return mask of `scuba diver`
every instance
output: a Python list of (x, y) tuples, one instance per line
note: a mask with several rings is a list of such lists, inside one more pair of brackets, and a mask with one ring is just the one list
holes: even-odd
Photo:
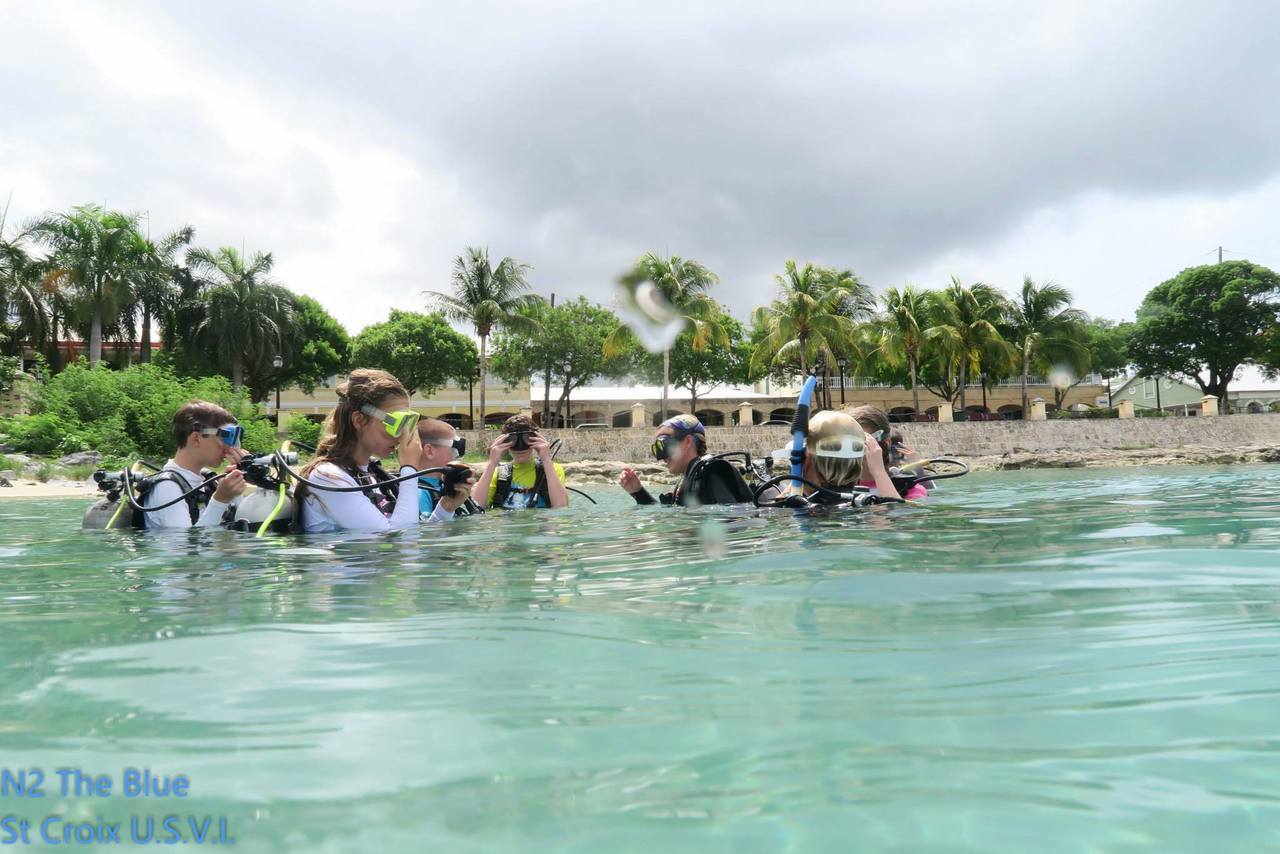
[[(232, 414), (215, 404), (195, 399), (180, 407), (173, 417), (172, 430), (176, 451), (159, 472), (144, 479), (136, 488), (143, 507), (157, 509), (151, 512), (134, 514), (135, 526), (151, 529), (220, 526), (246, 487), (243, 473), (235, 469), (218, 481), (216, 487), (211, 483), (204, 489), (196, 489), (210, 479), (213, 467), (226, 460), (235, 465), (246, 453), (240, 448), (243, 429)], [(177, 500), (186, 492), (186, 500)]]
[[(526, 415), (513, 415), (504, 422), (501, 436), (489, 446), (486, 466), (471, 492), (472, 500), (482, 509), (493, 507), (506, 509), (543, 508), (562, 508), (569, 505), (563, 466), (554, 462), (550, 445)], [(502, 458), (509, 451), (514, 462), (507, 464), (501, 463)]]
[[(892, 438), (893, 431), (887, 415), (882, 409), (868, 405), (853, 407), (848, 413), (860, 424), (862, 428), (880, 446), (882, 457), (889, 466), (899, 465), (903, 462), (902, 455), (896, 454)], [(911, 486), (902, 497), (908, 500), (917, 500), (928, 496), (929, 488), (925, 483), (918, 482)], [(864, 477), (860, 485), (868, 488), (875, 494), (889, 494), (880, 491), (879, 485)], [(896, 455), (899, 462), (894, 462)]]
[[(669, 473), (683, 477), (672, 492), (660, 495), (658, 500), (663, 504), (685, 505), (726, 504), (749, 502), (753, 499), (752, 491), (737, 468), (727, 460), (707, 453), (705, 427), (693, 414), (680, 414), (666, 420), (659, 426), (652, 447), (655, 458), (665, 462)], [(628, 467), (623, 469), (618, 483), (640, 505), (654, 504), (656, 499), (644, 488), (635, 470)], [(774, 489), (771, 497), (775, 496), (779, 493)]]
[[(425, 466), (433, 468), (447, 466), (463, 456), (466, 451), (466, 440), (458, 435), (454, 427), (443, 420), (432, 418), (424, 418), (417, 423), (417, 430), (422, 447), (422, 460)], [(429, 488), (419, 488), (419, 513), (428, 516), (435, 510), (436, 496), (441, 488), (441, 479), (435, 475), (425, 475), (419, 478), (419, 484)]]
[[(892, 499), (901, 498), (888, 472), (880, 446), (850, 414), (834, 411), (822, 411), (810, 417), (802, 473), (805, 481), (796, 492), (794, 483), (788, 490), (794, 494), (800, 494), (817, 503), (824, 503), (824, 494), (834, 499), (839, 494), (852, 492), (863, 483), (873, 484), (877, 495)], [(832, 490), (829, 494), (813, 488), (810, 484)]]
[[(302, 529), (307, 532), (346, 530), (370, 532), (404, 529), (420, 523), (417, 479), (411, 476), (395, 485), (382, 484), (394, 478), (376, 462), (396, 450), (400, 476), (421, 470), (427, 463), (416, 426), (420, 415), (409, 410), (409, 395), (401, 383), (388, 372), (371, 369), (357, 369), (337, 388), (338, 404), (325, 424), (325, 431), (314, 456), (301, 471), (305, 478), (331, 488), (321, 490), (299, 482), (296, 493)], [(435, 522), (454, 519), (454, 512), (467, 500), (473, 475), (468, 471), (442, 495), (427, 520)]]

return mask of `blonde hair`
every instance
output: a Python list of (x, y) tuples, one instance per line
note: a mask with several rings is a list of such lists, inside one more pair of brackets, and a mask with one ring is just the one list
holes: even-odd
[(810, 418), (809, 425), (807, 457), (820, 485), (835, 488), (855, 486), (861, 478), (863, 467), (863, 458), (844, 458), (816, 455), (812, 449), (823, 439), (852, 436), (854, 449), (861, 449), (865, 445), (864, 432), (858, 421), (848, 414), (843, 412), (827, 410), (818, 413)]

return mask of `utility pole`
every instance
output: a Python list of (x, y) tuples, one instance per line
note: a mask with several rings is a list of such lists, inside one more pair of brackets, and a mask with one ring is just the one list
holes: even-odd
[[(544, 403), (542, 417), (540, 426), (544, 429), (548, 428), (550, 419), (549, 404), (549, 389), (551, 378), (551, 366), (548, 362), (544, 376)], [(556, 301), (555, 293), (550, 293), (550, 307), (554, 309)]]
[(1218, 256), (1218, 264), (1221, 264), (1223, 261), (1223, 247), (1219, 246), (1217, 250)]

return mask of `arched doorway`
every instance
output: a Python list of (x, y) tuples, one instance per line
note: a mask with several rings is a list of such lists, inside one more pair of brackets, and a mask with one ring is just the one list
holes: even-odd
[(517, 413), (503, 412), (489, 413), (485, 415), (484, 424), (488, 427), (501, 427), (505, 421)]
[(1005, 420), (1021, 420), (1023, 416), (1023, 412), (1020, 405), (1007, 404), (999, 407), (997, 411)]
[(718, 410), (710, 409), (703, 409), (695, 412), (695, 416), (706, 426), (724, 426), (724, 414)]
[(780, 407), (772, 410), (769, 414), (768, 421), (780, 421), (789, 422), (794, 418), (795, 412), (794, 408), (790, 407)]
[(582, 410), (572, 416), (571, 423), (575, 426), (586, 424), (608, 424), (609, 420), (608, 416), (601, 412), (593, 410)]
[(657, 427), (665, 420), (678, 414), (681, 414), (679, 410), (672, 409), (668, 408), (665, 412), (660, 411), (654, 413), (651, 419), (652, 426)]
[(625, 428), (631, 426), (631, 409), (614, 412), (611, 421), (612, 426), (616, 428)]
[(467, 429), (471, 428), (471, 420), (468, 416), (458, 413), (448, 413), (440, 416), (440, 420), (448, 424), (457, 430)]

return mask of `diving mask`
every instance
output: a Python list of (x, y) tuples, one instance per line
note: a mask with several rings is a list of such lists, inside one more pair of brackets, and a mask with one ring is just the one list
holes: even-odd
[(812, 453), (816, 456), (844, 459), (858, 459), (865, 456), (865, 446), (863, 438), (850, 433), (823, 438), (816, 441)]
[(385, 412), (369, 404), (361, 406), (361, 412), (382, 422), (388, 435), (394, 438), (399, 438), (415, 428), (421, 417), (419, 413), (410, 411)]
[(679, 437), (672, 435), (662, 435), (656, 437), (651, 447), (655, 459), (661, 461), (671, 459), (675, 450), (684, 437)]
[(218, 427), (200, 427), (198, 431), (199, 435), (207, 438), (216, 437), (229, 447), (241, 447), (244, 432), (244, 428), (238, 424), (228, 424)]
[(424, 439), (422, 443), (447, 448), (452, 448), (454, 452), (454, 459), (458, 459), (466, 454), (466, 441), (465, 437), (457, 437), (453, 439), (446, 439), (442, 438), (434, 439)]
[(511, 450), (516, 451), (522, 451), (530, 449), (529, 439), (538, 433), (526, 430), (515, 430), (506, 435), (511, 442)]

